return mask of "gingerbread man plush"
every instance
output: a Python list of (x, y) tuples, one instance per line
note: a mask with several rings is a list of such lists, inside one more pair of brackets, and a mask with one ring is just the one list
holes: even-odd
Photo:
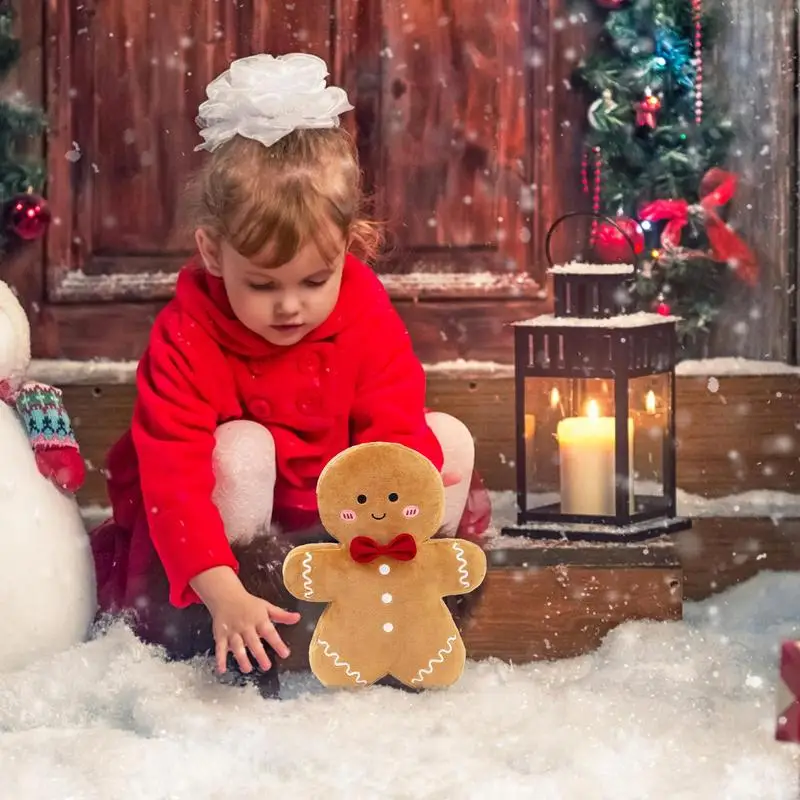
[(476, 544), (457, 538), (431, 539), (442, 523), (446, 499), (440, 474), (426, 458), (405, 446), (387, 443), (368, 443), (349, 448), (330, 461), (320, 477), (317, 492), (321, 522), (338, 543), (317, 543), (293, 548), (282, 565), (286, 589), (298, 599), (329, 604), (319, 619), (309, 649), (311, 669), (325, 686), (364, 687), (388, 675), (413, 688), (443, 687), (455, 683), (462, 673), (466, 657), (464, 643), (442, 597), (469, 593), (480, 585), (486, 574), (486, 555)]

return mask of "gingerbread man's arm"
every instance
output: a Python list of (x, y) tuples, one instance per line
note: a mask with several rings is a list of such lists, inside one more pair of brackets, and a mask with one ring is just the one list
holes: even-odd
[(483, 582), (487, 568), (487, 563), (484, 551), (474, 543), (459, 538), (444, 538), (427, 541), (423, 546), (423, 551), (429, 560), (428, 573), (431, 581), (436, 583), (441, 596), (465, 594), (477, 588)]
[(283, 564), (283, 578), (286, 588), (294, 597), (311, 602), (330, 602), (335, 598), (342, 569), (347, 555), (341, 545), (330, 543), (314, 543), (296, 547), (289, 552)]

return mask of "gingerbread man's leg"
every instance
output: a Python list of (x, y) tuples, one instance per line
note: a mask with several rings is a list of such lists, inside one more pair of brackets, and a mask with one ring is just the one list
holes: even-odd
[(431, 611), (431, 618), (425, 622), (425, 630), (414, 631), (413, 643), (409, 643), (392, 667), (391, 674), (408, 686), (415, 688), (429, 688), (451, 686), (461, 677), (466, 659), (465, 646), (448, 610), (442, 602), (441, 607)]
[(309, 651), (310, 667), (319, 680), (327, 687), (362, 687), (370, 685), (387, 674), (386, 665), (375, 654), (380, 650), (377, 640), (372, 648), (367, 638), (356, 628), (339, 624), (339, 620), (330, 614), (331, 608), (327, 608), (321, 617), (316, 628)]

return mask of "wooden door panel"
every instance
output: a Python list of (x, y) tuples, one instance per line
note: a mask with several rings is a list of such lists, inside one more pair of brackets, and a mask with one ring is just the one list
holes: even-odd
[(205, 96), (205, 85), (235, 58), (254, 52), (283, 52), (300, 49), (330, 60), (330, 0), (305, 0), (295, 3), (244, 0), (234, 3), (199, 0), (80, 0), (49, 0), (47, 23), (50, 41), (57, 42), (49, 68), (50, 104), (57, 122), (49, 139), (52, 206), (58, 221), (48, 241), (49, 293), (53, 300), (130, 299), (166, 296), (172, 291), (170, 278), (190, 248), (190, 238), (180, 219), (181, 199), (187, 179), (203, 157), (193, 149), (201, 141), (195, 123), (196, 109)]
[[(426, 364), (461, 359), (465, 361), (492, 361), (510, 364), (513, 359), (513, 322), (552, 311), (552, 304), (543, 301), (513, 300), (502, 302), (484, 298), (480, 300), (456, 302), (450, 300), (422, 302), (399, 300), (395, 305), (411, 336), (417, 356)], [(48, 304), (36, 314), (33, 335), (33, 347), (37, 357), (85, 360), (101, 357), (116, 360), (137, 360), (147, 344), (154, 319), (164, 306), (163, 302), (99, 302), (83, 304)]]
[(49, 139), (50, 197), (57, 220), (48, 241), (47, 296), (54, 303), (162, 300), (172, 296), (176, 272), (192, 245), (179, 213), (187, 179), (202, 158), (194, 116), (208, 82), (234, 59), (254, 52), (308, 51), (320, 55), (332, 66), (333, 80), (347, 86), (357, 110), (343, 121), (356, 135), (369, 187), (378, 197), (378, 213), (398, 235), (382, 279), (397, 298), (537, 296), (540, 287), (529, 277), (538, 228), (531, 220), (534, 137), (530, 124), (534, 100), (524, 60), (533, 13), (522, 0), (308, 0), (301, 2), (182, 0), (47, 0), (46, 25), (53, 56), (48, 59), (48, 91), (54, 124)]
[(397, 230), (404, 250), (416, 251), (418, 267), (437, 250), (447, 249), (435, 259), (443, 271), (526, 271), (529, 267), (530, 205), (524, 201), (530, 190), (531, 169), (527, 119), (530, 100), (524, 66), (525, 32), (519, 0), (408, 0), (402, 4), (386, 0), (383, 7), (385, 16), (383, 148), (385, 171), (380, 187), (383, 209)]

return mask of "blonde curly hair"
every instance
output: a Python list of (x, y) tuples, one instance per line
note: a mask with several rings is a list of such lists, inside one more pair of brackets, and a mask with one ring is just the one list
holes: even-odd
[(351, 136), (343, 128), (295, 130), (269, 147), (238, 135), (215, 150), (190, 182), (187, 208), (191, 224), (204, 229), (212, 238), (223, 239), (247, 259), (260, 253), (259, 263), (266, 267), (277, 267), (290, 261), (307, 242), (314, 241), (324, 258), (332, 261), (341, 250), (331, 232), (340, 232), (350, 252), (366, 261), (374, 260), (382, 243), (381, 226), (367, 218), (363, 211), (365, 201), (357, 152)]

